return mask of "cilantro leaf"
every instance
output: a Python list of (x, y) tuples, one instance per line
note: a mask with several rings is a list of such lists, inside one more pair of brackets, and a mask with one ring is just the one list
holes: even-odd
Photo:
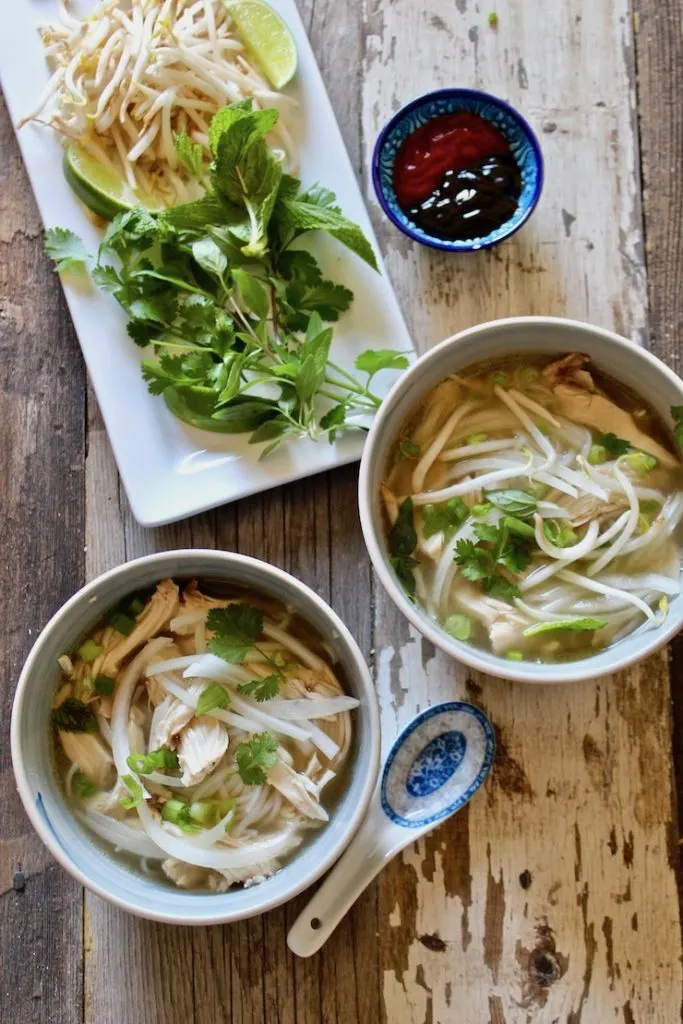
[(204, 715), (217, 708), (222, 708), (229, 704), (229, 696), (224, 687), (217, 683), (211, 683), (205, 687), (199, 697), (195, 711), (196, 716)]
[(281, 677), (276, 674), (272, 674), (265, 677), (252, 680), (248, 682), (238, 684), (237, 688), (238, 692), (253, 696), (258, 702), (264, 702), (277, 696), (280, 687)]
[(97, 721), (89, 706), (76, 698), (68, 697), (57, 708), (52, 711), (52, 722), (55, 728), (62, 731), (71, 732), (93, 733), (97, 731)]
[(515, 533), (511, 534), (509, 525), (505, 518), (497, 525), (486, 523), (477, 523), (473, 529), (478, 540), (476, 544), (470, 540), (462, 540), (457, 543), (454, 558), (464, 578), (480, 585), (485, 592), (504, 600), (510, 601), (520, 593), (517, 585), (500, 572), (498, 567), (501, 566), (513, 575), (518, 575), (525, 571), (531, 560), (532, 539)]
[(233, 603), (224, 608), (211, 609), (207, 615), (206, 626), (213, 634), (207, 646), (211, 652), (229, 663), (238, 663), (243, 661), (246, 655), (253, 647), (263, 629), (263, 614), (251, 605), (244, 603)]
[(138, 807), (142, 802), (144, 798), (144, 791), (142, 786), (135, 776), (131, 774), (121, 776), (121, 780), (130, 794), (128, 797), (121, 798), (119, 802), (125, 809), (132, 809)]
[(418, 443), (406, 438), (401, 438), (396, 443), (394, 453), (394, 458), (397, 463), (406, 459), (417, 459), (421, 453), (421, 445)]
[(598, 437), (596, 443), (604, 448), (613, 459), (615, 459), (625, 454), (630, 450), (631, 446), (629, 442), (623, 439), (618, 437), (613, 433), (609, 432)]
[(357, 370), (368, 373), (371, 377), (382, 369), (406, 369), (409, 365), (409, 360), (406, 355), (400, 353), (394, 350), (367, 350), (357, 357), (355, 361), (355, 366)]
[(414, 570), (420, 563), (412, 556), (417, 544), (417, 535), (414, 527), (412, 498), (408, 497), (401, 503), (396, 521), (392, 526), (388, 535), (388, 545), (390, 561), (399, 580), (410, 596), (415, 594), (415, 581)]
[(86, 267), (90, 257), (81, 239), (72, 231), (59, 227), (46, 230), (45, 234), (44, 247), (46, 254), (53, 260), (58, 271), (83, 271)]
[(236, 752), (237, 771), (245, 785), (263, 785), (267, 780), (267, 770), (275, 765), (279, 760), (277, 736), (269, 732), (263, 732), (254, 735), (250, 741), (239, 745)]

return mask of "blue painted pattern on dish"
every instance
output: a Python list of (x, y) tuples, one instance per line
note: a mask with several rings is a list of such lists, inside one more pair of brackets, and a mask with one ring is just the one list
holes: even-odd
[[(527, 220), (539, 199), (543, 182), (543, 163), (539, 143), (533, 131), (521, 115), (503, 101), (480, 91), (463, 89), (445, 89), (416, 99), (397, 112), (381, 132), (375, 146), (372, 169), (374, 186), (381, 205), (390, 220), (410, 237), (426, 245), (446, 251), (463, 252), (492, 247), (511, 235)], [(403, 141), (416, 130), (434, 117), (467, 110), (487, 120), (500, 130), (510, 145), (511, 153), (520, 169), (522, 180), (522, 188), (515, 213), (502, 225), (485, 236), (464, 240), (449, 241), (432, 237), (416, 225), (399, 206), (393, 186), (393, 173), (397, 152)]]
[(462, 732), (450, 730), (435, 737), (418, 753), (406, 777), (406, 789), (410, 796), (417, 797), (429, 795), (444, 785), (459, 767), (465, 754), (467, 742)]
[[(391, 748), (382, 773), (380, 795), (382, 809), (390, 820), (401, 827), (416, 829), (439, 822), (459, 810), (469, 801), (488, 775), (495, 756), (495, 735), (490, 721), (482, 711), (468, 702), (454, 701), (435, 705), (422, 712), (404, 729)], [(406, 782), (420, 749), (424, 751), (434, 739), (454, 731), (461, 733), (465, 742), (465, 749), (458, 765), (442, 782), (443, 787), (449, 783), (456, 791), (451, 800), (440, 806), (424, 810), (442, 786), (432, 789), (419, 796), (408, 792)], [(403, 801), (416, 817), (409, 817), (405, 808), (396, 807), (399, 783)], [(405, 765), (401, 764), (410, 748), (416, 741), (418, 746)], [(469, 784), (459, 787), (459, 777), (469, 770)], [(418, 731), (430, 734), (422, 747)], [(405, 778), (401, 773), (405, 768)]]

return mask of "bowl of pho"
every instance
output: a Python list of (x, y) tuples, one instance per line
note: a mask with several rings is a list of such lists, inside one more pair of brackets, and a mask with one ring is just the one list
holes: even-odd
[(88, 584), (60, 609), (40, 634), (23, 668), (14, 702), (11, 732), (12, 757), (19, 793), (33, 826), (58, 861), (87, 888), (129, 911), (154, 920), (188, 924), (213, 924), (246, 918), (281, 904), (315, 881), (341, 854), (364, 815), (376, 779), (379, 754), (378, 711), (370, 674), (355, 641), (337, 615), (311, 590), (281, 570), (240, 554), (188, 549), (148, 556), (118, 567)]
[(418, 630), (444, 650), (474, 668), (508, 679), (532, 682), (563, 682), (594, 678), (632, 664), (668, 641), (683, 625), (681, 586), (683, 479), (679, 441), (683, 439), (683, 383), (657, 358), (614, 333), (574, 321), (543, 317), (523, 317), (492, 322), (463, 331), (432, 349), (406, 372), (387, 397), (370, 431), (361, 465), (359, 501), (364, 536), (375, 567), (389, 595)]

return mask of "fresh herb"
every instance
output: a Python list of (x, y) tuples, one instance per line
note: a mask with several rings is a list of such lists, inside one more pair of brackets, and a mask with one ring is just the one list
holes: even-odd
[(683, 405), (679, 405), (677, 406), (670, 406), (670, 412), (675, 424), (673, 432), (677, 442), (681, 445), (683, 445)]
[(250, 741), (239, 745), (236, 752), (237, 771), (245, 785), (263, 785), (267, 779), (267, 770), (275, 765), (279, 758), (277, 737), (269, 732), (263, 732), (254, 735)]
[(73, 790), (78, 797), (82, 799), (88, 798), (94, 795), (98, 792), (98, 788), (88, 776), (78, 770), (73, 777), (71, 785)]
[(488, 502), (483, 503), (472, 505), (472, 515), (478, 518), (484, 518), (493, 507), (492, 503)]
[(599, 436), (596, 440), (596, 444), (605, 449), (610, 457), (610, 458), (615, 459), (625, 454), (630, 450), (631, 446), (629, 442), (621, 438), (617, 437), (614, 433), (609, 432)]
[(578, 536), (571, 527), (560, 521), (552, 519), (545, 519), (543, 522), (543, 528), (544, 534), (548, 541), (556, 547), (563, 548), (571, 546), (578, 542)]
[(535, 537), (535, 529), (528, 523), (515, 517), (509, 516), (504, 516), (503, 522), (510, 532), (522, 537), (531, 539)]
[(132, 754), (127, 757), (128, 767), (134, 772), (141, 775), (146, 775), (153, 772), (177, 769), (179, 765), (178, 756), (175, 751), (167, 747), (161, 747), (146, 754)]
[(61, 272), (66, 272), (70, 271), (81, 272), (85, 271), (89, 260), (89, 256), (81, 239), (70, 230), (58, 227), (46, 230), (44, 246), (46, 254), (55, 262), (56, 269)]
[(97, 729), (97, 721), (89, 706), (81, 701), (73, 697), (68, 697), (57, 708), (52, 711), (52, 723), (59, 730), (66, 732), (95, 733)]
[(199, 829), (199, 825), (193, 822), (190, 815), (190, 805), (183, 801), (173, 797), (166, 801), (161, 808), (161, 816), (163, 820), (175, 825), (188, 834), (196, 833)]
[(174, 141), (176, 153), (181, 163), (191, 176), (200, 181), (205, 177), (207, 170), (204, 160), (204, 149), (200, 143), (194, 143), (185, 130), (180, 133), (174, 135)]
[(537, 509), (537, 500), (533, 494), (523, 490), (509, 489), (486, 492), (485, 496), (488, 502), (508, 514), (523, 518), (530, 517)]
[(657, 458), (641, 450), (631, 450), (624, 458), (624, 462), (632, 471), (638, 475), (644, 475), (652, 471), (658, 464)]
[(447, 632), (456, 639), (463, 641), (468, 641), (472, 634), (472, 620), (463, 614), (455, 614), (448, 617), (444, 623), (444, 627)]
[(87, 639), (78, 649), (77, 652), (84, 661), (91, 663), (95, 661), (103, 652), (104, 648), (91, 639)]
[(135, 618), (144, 610), (146, 602), (144, 597), (137, 595), (132, 598), (128, 606), (128, 614)]
[(417, 535), (414, 527), (413, 516), (413, 502), (409, 496), (401, 503), (396, 521), (392, 526), (388, 535), (388, 546), (391, 564), (400, 582), (411, 597), (415, 594), (415, 581), (414, 570), (420, 563), (412, 556), (417, 544)]
[(443, 504), (435, 505), (425, 505), (423, 511), (423, 529), (425, 540), (437, 533), (442, 532), (447, 533), (463, 524), (470, 515), (470, 511), (467, 505), (458, 497), (454, 497)]
[(394, 451), (394, 458), (395, 462), (400, 462), (409, 459), (415, 459), (419, 457), (421, 453), (421, 445), (407, 438), (401, 438), (396, 443)]
[(217, 708), (224, 708), (229, 702), (229, 696), (224, 687), (217, 683), (211, 683), (204, 688), (200, 695), (196, 706), (195, 713), (198, 716), (204, 715)]
[(498, 525), (479, 523), (473, 528), (479, 543), (468, 540), (460, 540), (456, 545), (455, 561), (460, 566), (463, 577), (471, 582), (478, 583), (487, 594), (509, 601), (519, 595), (519, 588), (501, 572), (500, 568), (506, 569), (510, 574), (518, 575), (525, 571), (531, 560), (531, 540), (512, 533), (504, 518)]
[(277, 674), (272, 674), (265, 677), (252, 680), (248, 682), (238, 684), (237, 688), (238, 692), (252, 696), (259, 702), (264, 702), (277, 696), (280, 688), (281, 676)]
[(505, 373), (500, 371), (496, 371), (491, 375), (490, 380), (492, 386), (505, 387), (508, 385), (509, 381), (508, 375)]
[(372, 377), (382, 369), (401, 370), (408, 365), (407, 355), (390, 350), (370, 350), (356, 358), (356, 376), (330, 361), (331, 329), (324, 324), (336, 321), (354, 299), (348, 288), (325, 278), (314, 256), (300, 245), (307, 231), (325, 231), (377, 270), (374, 251), (360, 228), (342, 215), (332, 192), (319, 186), (304, 189), (297, 179), (287, 175), (264, 139), (279, 117), (275, 109), (255, 110), (247, 99), (219, 110), (210, 124), (211, 167), (201, 166), (199, 149), (183, 134), (175, 139), (180, 161), (206, 184), (206, 193), (195, 201), (154, 213), (138, 207), (119, 215), (108, 227), (96, 258), (90, 261), (79, 238), (58, 228), (48, 233), (47, 248), (60, 269), (88, 264), (97, 287), (112, 294), (129, 316), (128, 334), (141, 349), (151, 345), (154, 358), (143, 359), (142, 372), (151, 394), (163, 396), (170, 410), (181, 419), (202, 429), (226, 433), (248, 433), (253, 443), (265, 443), (264, 455), (287, 439), (303, 436), (334, 439), (339, 430), (351, 426), (350, 412), (374, 412), (381, 402), (371, 389)]
[(144, 797), (144, 791), (142, 786), (138, 780), (131, 774), (121, 776), (121, 780), (130, 794), (128, 797), (121, 798), (119, 802), (126, 809), (132, 809), (137, 807), (141, 804)]
[(115, 687), (115, 679), (103, 674), (98, 674), (93, 681), (93, 687), (96, 693), (101, 696), (111, 696)]
[(263, 629), (263, 614), (251, 605), (244, 603), (232, 603), (224, 608), (209, 610), (206, 621), (206, 626), (213, 634), (208, 643), (209, 651), (230, 663), (239, 663), (244, 660), (248, 652), (254, 648), (257, 640)]
[(128, 615), (122, 612), (116, 610), (109, 613), (106, 620), (109, 625), (124, 636), (128, 636), (133, 630), (135, 626), (135, 620)]
[(607, 623), (603, 620), (585, 617), (581, 618), (543, 622), (538, 622), (524, 630), (523, 636), (531, 637), (542, 634), (558, 631), (567, 631), (580, 632), (597, 630), (603, 628)]

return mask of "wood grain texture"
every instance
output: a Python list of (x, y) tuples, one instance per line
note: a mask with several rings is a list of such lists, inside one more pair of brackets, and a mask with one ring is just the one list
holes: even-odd
[[(378, 592), (376, 646), (383, 727), (387, 737), (419, 708), (440, 698), (468, 695), (491, 715), (499, 736), (499, 753), (489, 785), (473, 801), (465, 818), (455, 819), (390, 866), (380, 879), (380, 912), (385, 1014), (388, 1021), (518, 1024), (592, 1024), (609, 1020), (665, 1023), (679, 1019), (681, 998), (680, 927), (672, 844), (669, 688), (666, 655), (660, 653), (637, 671), (604, 682), (562, 688), (528, 687), (471, 676), (446, 660), (407, 626)], [(496, 30), (488, 26), (486, 9), (471, 2), (432, 1), (428, 8), (400, 0), (389, 4), (366, 3), (367, 35), (363, 89), (364, 138), (371, 141), (386, 118), (406, 99), (441, 84), (470, 84), (503, 96), (527, 114), (540, 135), (546, 161), (546, 189), (531, 223), (500, 250), (457, 258), (411, 247), (381, 218), (376, 218), (392, 278), (420, 348), (477, 321), (524, 313), (567, 315), (590, 320), (644, 341), (647, 309), (643, 256), (631, 27), (626, 2), (505, 5)]]
[(81, 1019), (81, 888), (58, 867), (31, 828), (16, 794), (9, 749), (10, 714), (16, 679), (37, 631), (80, 584), (83, 568), (83, 509), (84, 372), (58, 280), (42, 252), (41, 228), (4, 104), (0, 104), (0, 330), (0, 556), (7, 595), (0, 636), (0, 712), (2, 727), (0, 757), (0, 1015), (3, 1019), (42, 1024), (68, 1024)]

